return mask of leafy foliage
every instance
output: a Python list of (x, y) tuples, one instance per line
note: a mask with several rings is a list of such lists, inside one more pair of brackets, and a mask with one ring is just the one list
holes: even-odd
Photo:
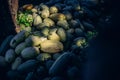
[(89, 41), (90, 40), (92, 39), (92, 38), (97, 36), (98, 32), (96, 31), (88, 31), (86, 35)]
[(17, 20), (17, 21), (19, 25), (22, 24), (26, 26), (26, 27), (30, 27), (32, 25), (33, 19), (32, 15), (31, 15), (28, 13), (20, 13), (19, 15), (18, 13)]

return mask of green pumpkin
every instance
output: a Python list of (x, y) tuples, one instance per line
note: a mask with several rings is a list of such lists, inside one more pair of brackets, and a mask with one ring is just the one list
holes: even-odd
[(21, 55), (24, 59), (28, 59), (36, 57), (40, 52), (38, 47), (28, 47), (24, 49), (21, 53)]

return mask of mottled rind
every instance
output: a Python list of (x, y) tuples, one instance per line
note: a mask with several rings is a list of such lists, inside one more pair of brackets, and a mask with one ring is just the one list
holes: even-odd
[(37, 63), (37, 61), (32, 59), (27, 61), (26, 61), (20, 65), (18, 66), (17, 70), (21, 73), (27, 73), (33, 70), (35, 67)]
[(26, 59), (28, 59), (36, 57), (40, 52), (38, 47), (29, 47), (25, 48), (21, 53), (21, 56)]
[(49, 17), (53, 20), (55, 21), (64, 20), (66, 19), (65, 15), (61, 13), (53, 13), (55, 14), (51, 14)]
[(67, 37), (66, 38), (66, 33), (64, 29), (62, 28), (58, 28), (57, 33), (59, 35), (60, 39), (60, 41), (65, 42)]
[(11, 40), (13, 37), (13, 35), (9, 35), (9, 36), (5, 38), (5, 39), (0, 46), (0, 55), (4, 55), (4, 54), (9, 47), (9, 44)]
[(35, 58), (39, 61), (44, 61), (50, 59), (51, 59), (51, 55), (47, 53), (42, 53), (40, 54)]
[(65, 69), (69, 66), (68, 65), (71, 61), (73, 56), (72, 53), (68, 52), (64, 52), (63, 54), (58, 57), (49, 70), (49, 74), (52, 75), (57, 75), (62, 74), (62, 73), (64, 70)]
[(51, 53), (55, 53), (59, 52), (63, 50), (63, 44), (62, 43), (58, 41), (47, 40), (41, 43), (41, 50), (44, 52)]
[(20, 32), (13, 37), (14, 38), (10, 41), (10, 45), (13, 49), (14, 48), (21, 42), (30, 34), (24, 30)]
[(13, 49), (9, 49), (6, 53), (5, 56), (5, 61), (9, 63), (13, 62), (13, 61), (15, 58), (15, 53)]
[(15, 52), (18, 56), (25, 47), (26, 49), (26, 43), (24, 42), (20, 43), (15, 49)]
[(29, 46), (38, 46), (45, 40), (47, 40), (47, 38), (43, 37), (41, 37), (32, 35), (28, 37), (25, 41), (26, 45)]
[(38, 15), (34, 18), (33, 25), (35, 26), (40, 25), (38, 24), (42, 23), (42, 18)]
[(21, 63), (22, 63), (22, 59), (19, 57), (18, 56), (12, 64), (11, 67), (12, 70), (16, 70)]

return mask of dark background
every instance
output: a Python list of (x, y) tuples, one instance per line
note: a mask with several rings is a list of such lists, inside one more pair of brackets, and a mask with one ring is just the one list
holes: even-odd
[(13, 25), (12, 20), (10, 14), (9, 7), (8, 9), (8, 5), (7, 2), (8, 4), (7, 0), (0, 0), (0, 45), (1, 43), (7, 35), (12, 34), (16, 33), (15, 32), (15, 30), (13, 29), (15, 29)]
[(105, 13), (110, 14), (111, 16), (110, 21), (109, 19), (109, 23), (100, 22), (101, 25), (99, 27), (99, 33), (101, 33), (97, 36), (98, 37), (94, 39), (90, 42), (91, 46), (91, 47), (88, 48), (87, 57), (87, 62), (85, 62), (83, 73), (84, 73), (83, 76), (83, 80), (120, 80), (120, 4), (118, 0), (105, 0), (105, 4), (104, 5), (105, 9)]
[[(104, 6), (105, 8), (104, 12), (111, 15), (110, 22), (111, 23), (105, 23), (104, 21), (100, 22), (99, 31), (100, 34), (94, 39), (90, 42), (91, 46), (92, 47), (88, 48), (87, 56), (87, 60), (84, 64), (83, 66), (84, 66), (82, 70), (83, 70), (83, 80), (120, 80), (120, 5), (119, 0), (105, 0)], [(10, 16), (8, 7), (7, 0), (0, 0), (0, 34), (0, 45), (1, 43), (7, 35), (11, 34), (15, 34), (14, 27), (12, 26), (13, 24)], [(2, 73), (0, 70), (0, 75), (5, 73)]]

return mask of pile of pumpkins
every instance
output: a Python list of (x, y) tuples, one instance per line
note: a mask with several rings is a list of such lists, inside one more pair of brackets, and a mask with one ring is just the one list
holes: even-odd
[[(0, 66), (9, 68), (8, 69), (7, 76), (12, 80), (20, 79), (23, 80), (30, 80), (34, 75), (34, 80), (40, 80), (38, 79), (45, 80), (77, 80), (80, 68), (80, 67), (81, 53), (82, 55), (84, 49), (89, 45), (88, 42), (90, 40), (97, 35), (96, 27), (90, 19), (98, 17), (101, 13), (98, 11), (95, 12), (94, 8), (90, 10), (88, 7), (92, 6), (92, 7), (97, 5), (97, 3), (92, 4), (88, 2), (88, 3), (83, 1), (82, 5), (79, 0), (65, 0), (64, 2), (61, 0), (55, 0), (55, 2), (50, 1), (45, 3), (44, 2), (39, 4), (39, 5), (26, 4), (19, 8), (17, 20), (20, 28), (20, 32), (13, 36), (13, 35), (8, 36), (3, 42), (0, 49)], [(67, 73), (67, 78), (63, 79), (66, 74), (61, 75), (64, 71), (64, 69)], [(22, 77), (19, 76), (22, 75)]]

